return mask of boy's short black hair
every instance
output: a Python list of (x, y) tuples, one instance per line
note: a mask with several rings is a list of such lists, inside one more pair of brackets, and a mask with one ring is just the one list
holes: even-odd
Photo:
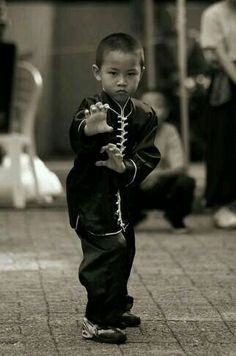
[(96, 65), (100, 68), (102, 64), (104, 59), (104, 54), (106, 50), (121, 51), (125, 53), (135, 52), (139, 52), (140, 58), (140, 64), (142, 69), (144, 65), (144, 51), (142, 46), (140, 42), (130, 35), (125, 33), (112, 33), (101, 40), (97, 48), (96, 53)]

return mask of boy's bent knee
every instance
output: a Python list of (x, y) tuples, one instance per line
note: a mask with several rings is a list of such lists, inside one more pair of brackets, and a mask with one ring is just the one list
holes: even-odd
[(189, 191), (193, 191), (195, 188), (195, 179), (187, 175), (183, 175), (185, 174), (181, 175), (180, 174), (178, 181), (178, 187), (186, 191), (186, 190)]
[(120, 250), (118, 251), (126, 250), (127, 246), (126, 240), (123, 234), (121, 233), (119, 233), (113, 236), (112, 250)]
[(99, 236), (93, 236), (93, 238), (94, 246), (104, 252), (110, 252), (114, 251), (125, 250), (127, 247), (126, 239), (122, 233), (118, 233), (113, 235)]

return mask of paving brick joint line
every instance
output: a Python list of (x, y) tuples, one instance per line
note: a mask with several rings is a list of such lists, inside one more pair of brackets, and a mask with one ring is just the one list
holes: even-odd
[[(226, 321), (222, 315), (220, 311), (217, 307), (217, 306), (213, 304), (211, 300), (201, 292), (201, 289), (200, 292), (202, 295), (212, 307), (213, 308), (217, 311), (222, 321), (228, 329), (229, 331), (232, 335), (234, 334), (233, 332), (228, 325)], [(182, 267), (181, 263), (179, 263), (173, 254), (169, 251), (167, 251), (171, 256), (171, 257), (181, 269), (186, 277), (187, 278), (190, 280), (193, 286), (196, 286), (194, 279), (189, 276), (185, 269)]]

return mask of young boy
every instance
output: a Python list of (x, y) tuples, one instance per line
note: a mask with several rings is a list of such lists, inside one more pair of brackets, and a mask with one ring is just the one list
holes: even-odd
[(96, 63), (92, 67), (93, 73), (96, 79), (101, 82), (102, 90), (101, 94), (84, 99), (73, 119), (70, 131), (70, 139), (72, 148), (76, 155), (74, 166), (67, 177), (67, 198), (71, 225), (80, 238), (83, 252), (83, 260), (79, 269), (79, 277), (81, 284), (86, 287), (88, 300), (82, 328), (82, 336), (87, 339), (91, 339), (98, 342), (115, 343), (122, 343), (126, 341), (126, 334), (120, 329), (140, 325), (140, 318), (130, 312), (133, 304), (133, 298), (128, 295), (127, 285), (135, 253), (135, 243), (133, 227), (129, 223), (128, 194), (130, 186), (140, 183), (158, 163), (160, 159), (159, 151), (154, 145), (155, 134), (157, 126), (157, 120), (155, 112), (148, 106), (132, 98), (137, 88), (144, 69), (144, 54), (141, 45), (130, 35), (123, 33), (116, 33), (108, 36), (99, 43), (96, 54)]

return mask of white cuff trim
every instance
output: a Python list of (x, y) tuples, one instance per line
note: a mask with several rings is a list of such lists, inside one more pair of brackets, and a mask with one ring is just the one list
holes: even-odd
[(128, 186), (134, 182), (132, 181), (134, 181), (137, 174), (137, 166), (133, 160), (131, 158), (130, 160), (133, 164), (135, 169), (134, 174), (132, 180), (125, 186)]
[(85, 120), (84, 118), (80, 123), (78, 127), (78, 133), (82, 125)]

